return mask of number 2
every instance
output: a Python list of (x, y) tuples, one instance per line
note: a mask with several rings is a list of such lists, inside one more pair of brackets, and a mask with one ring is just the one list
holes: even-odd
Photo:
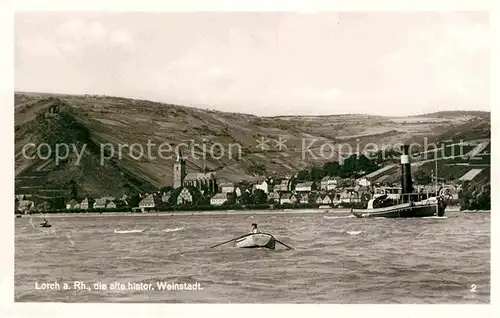
[(472, 283), (470, 291), (473, 292), (477, 291), (476, 290), (476, 286), (477, 285), (473, 284)]

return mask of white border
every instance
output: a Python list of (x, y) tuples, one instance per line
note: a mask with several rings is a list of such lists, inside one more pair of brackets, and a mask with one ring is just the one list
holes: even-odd
[[(495, 233), (499, 228), (495, 211), (498, 204), (498, 196), (492, 195), (491, 260), (491, 276), (492, 280), (491, 305), (236, 305), (192, 305), (158, 304), (72, 304), (50, 303), (13, 303), (14, 257), (14, 219), (11, 212), (13, 210), (14, 150), (13, 82), (14, 78), (13, 24), (15, 11), (74, 11), (78, 10), (105, 11), (303, 11), (311, 12), (320, 11), (372, 11), (493, 10), (495, 1), (465, 0), (416, 0), (412, 1), (392, 0), (348, 0), (344, 1), (292, 0), (214, 1), (192, 0), (172, 1), (160, 0), (122, 1), (88, 0), (71, 1), (65, 0), (24, 0), (14, 1), (9, 4), (0, 1), (0, 36), (2, 40), (0, 52), (0, 98), (2, 114), (1, 135), (3, 143), (1, 161), (0, 216), (1, 232), (0, 266), (1, 284), (0, 307), (1, 317), (63, 317), (86, 316), (92, 311), (105, 317), (116, 316), (120, 317), (185, 316), (217, 317), (235, 315), (239, 317), (256, 316), (317, 316), (404, 317), (438, 316), (443, 317), (500, 317), (500, 311), (497, 305), (499, 299), (497, 291), (498, 277), (495, 270), (500, 263), (496, 251), (497, 242), (500, 235)], [(498, 63), (495, 57), (500, 56), (498, 49), (498, 12), (496, 7), (491, 16), (491, 25), (494, 30), (494, 45), (491, 56), (491, 95), (492, 124), (497, 118), (498, 98), (494, 88), (499, 87), (497, 75)], [(500, 174), (493, 156), (492, 161), (492, 193), (496, 193), (497, 178)], [(492, 125), (492, 145), (496, 144), (498, 132), (497, 125)]]

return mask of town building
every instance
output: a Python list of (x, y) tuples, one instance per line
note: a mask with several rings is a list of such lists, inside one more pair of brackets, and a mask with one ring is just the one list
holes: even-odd
[(217, 194), (213, 196), (210, 200), (210, 204), (213, 205), (223, 205), (227, 200), (227, 193), (217, 193)]
[(236, 197), (240, 197), (242, 193), (242, 189), (239, 187), (238, 187), (235, 189)]
[(296, 194), (292, 194), (290, 197), (290, 203), (299, 203), (300, 201), (300, 195)]
[(295, 191), (298, 192), (309, 192), (316, 191), (317, 189), (317, 184), (313, 181), (309, 181), (305, 182), (297, 183), (295, 187)]
[(215, 172), (198, 172), (186, 173), (186, 162), (182, 155), (180, 151), (179, 151), (175, 162), (173, 166), (173, 189), (190, 186), (197, 188), (201, 193), (209, 192), (207, 193), (217, 193), (217, 188), (218, 190), (216, 179)]
[(193, 202), (193, 197), (191, 193), (188, 188), (184, 187), (180, 192), (177, 198), (177, 205), (190, 204)]
[(272, 192), (268, 194), (268, 201), (270, 202), (279, 203), (280, 199), (279, 193), (277, 192)]
[(70, 210), (73, 209), (80, 209), (80, 204), (77, 200), (73, 199), (69, 201), (66, 205), (66, 209)]
[(234, 183), (228, 182), (224, 182), (220, 184), (221, 193), (230, 193), (235, 192), (235, 187)]
[(327, 194), (322, 197), (322, 202), (320, 203), (327, 205), (333, 204), (332, 203), (333, 201), (330, 195)]
[(116, 209), (118, 207), (116, 203), (113, 201), (109, 201), (106, 205), (106, 207), (104, 208), (109, 209)]
[(359, 186), (368, 187), (372, 184), (371, 183), (367, 178), (361, 178), (357, 180), (357, 183)]
[(291, 197), (292, 199), (292, 196), (295, 200), (295, 198), (291, 192), (283, 192), (280, 194), (280, 198), (279, 203), (282, 204), (288, 204), (292, 203)]
[(204, 172), (200, 173), (188, 173), (185, 178), (183, 182), (183, 187), (191, 186), (196, 188), (202, 193), (217, 193), (217, 185), (215, 176), (215, 172)]
[(94, 207), (95, 200), (93, 198), (89, 197), (86, 197), (80, 204), (80, 208), (84, 210), (86, 210), (93, 209)]
[(255, 185), (254, 188), (256, 190), (260, 189), (261, 190), (265, 192), (267, 194), (269, 191), (269, 185), (267, 181), (265, 179), (263, 182)]
[(34, 210), (35, 206), (34, 202), (30, 200), (20, 200), (18, 206), (18, 210), (22, 213), (27, 213), (33, 210)]
[(347, 188), (349, 189), (344, 189), (340, 194), (340, 202), (343, 203), (357, 203), (361, 202), (361, 200), (358, 192), (357, 192), (353, 189)]
[(326, 176), (321, 179), (320, 187), (318, 187), (322, 190), (327, 191), (335, 190), (339, 185), (339, 178), (335, 177)]
[(295, 190), (295, 186), (297, 183), (297, 181), (295, 177), (292, 177), (288, 178), (282, 179), (280, 183), (275, 186), (275, 191), (284, 192), (290, 192)]
[(97, 198), (94, 204), (94, 208), (97, 209), (101, 209), (106, 208), (106, 206), (109, 201), (107, 198)]
[(318, 204), (322, 204), (323, 202), (323, 198), (322, 200), (323, 195), (322, 197), (321, 195), (317, 197), (315, 201), (317, 205)]
[(308, 193), (304, 193), (300, 195), (300, 199), (299, 197), (298, 199), (301, 204), (308, 204), (309, 202), (309, 195)]
[(163, 192), (162, 196), (161, 197), (161, 201), (165, 203), (168, 203), (170, 199), (171, 195), (171, 192)]
[(179, 151), (177, 154), (176, 160), (173, 165), (173, 188), (175, 189), (180, 188), (183, 186), (183, 182), (186, 175), (186, 162)]
[(154, 209), (159, 205), (161, 201), (153, 194), (150, 194), (140, 201), (139, 205), (139, 209), (143, 212)]

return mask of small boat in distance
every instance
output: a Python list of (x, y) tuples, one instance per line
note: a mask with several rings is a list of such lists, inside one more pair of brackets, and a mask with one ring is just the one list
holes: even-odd
[(41, 223), (40, 224), (41, 227), (51, 227), (51, 223), (50, 225), (49, 223), (45, 218), (44, 221)]
[(234, 241), (234, 246), (241, 248), (266, 248), (274, 250), (275, 248), (276, 240), (271, 234), (263, 233), (251, 233)]

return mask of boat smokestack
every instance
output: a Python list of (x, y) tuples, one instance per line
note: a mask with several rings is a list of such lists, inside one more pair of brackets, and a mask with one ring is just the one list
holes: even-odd
[[(401, 157), (401, 164), (402, 174), (401, 178), (402, 186), (402, 194), (406, 194), (413, 193), (412, 179), (411, 172), (411, 165), (410, 160), (409, 145), (403, 145), (402, 147), (403, 153)], [(409, 196), (403, 196), (405, 202), (409, 201)]]

